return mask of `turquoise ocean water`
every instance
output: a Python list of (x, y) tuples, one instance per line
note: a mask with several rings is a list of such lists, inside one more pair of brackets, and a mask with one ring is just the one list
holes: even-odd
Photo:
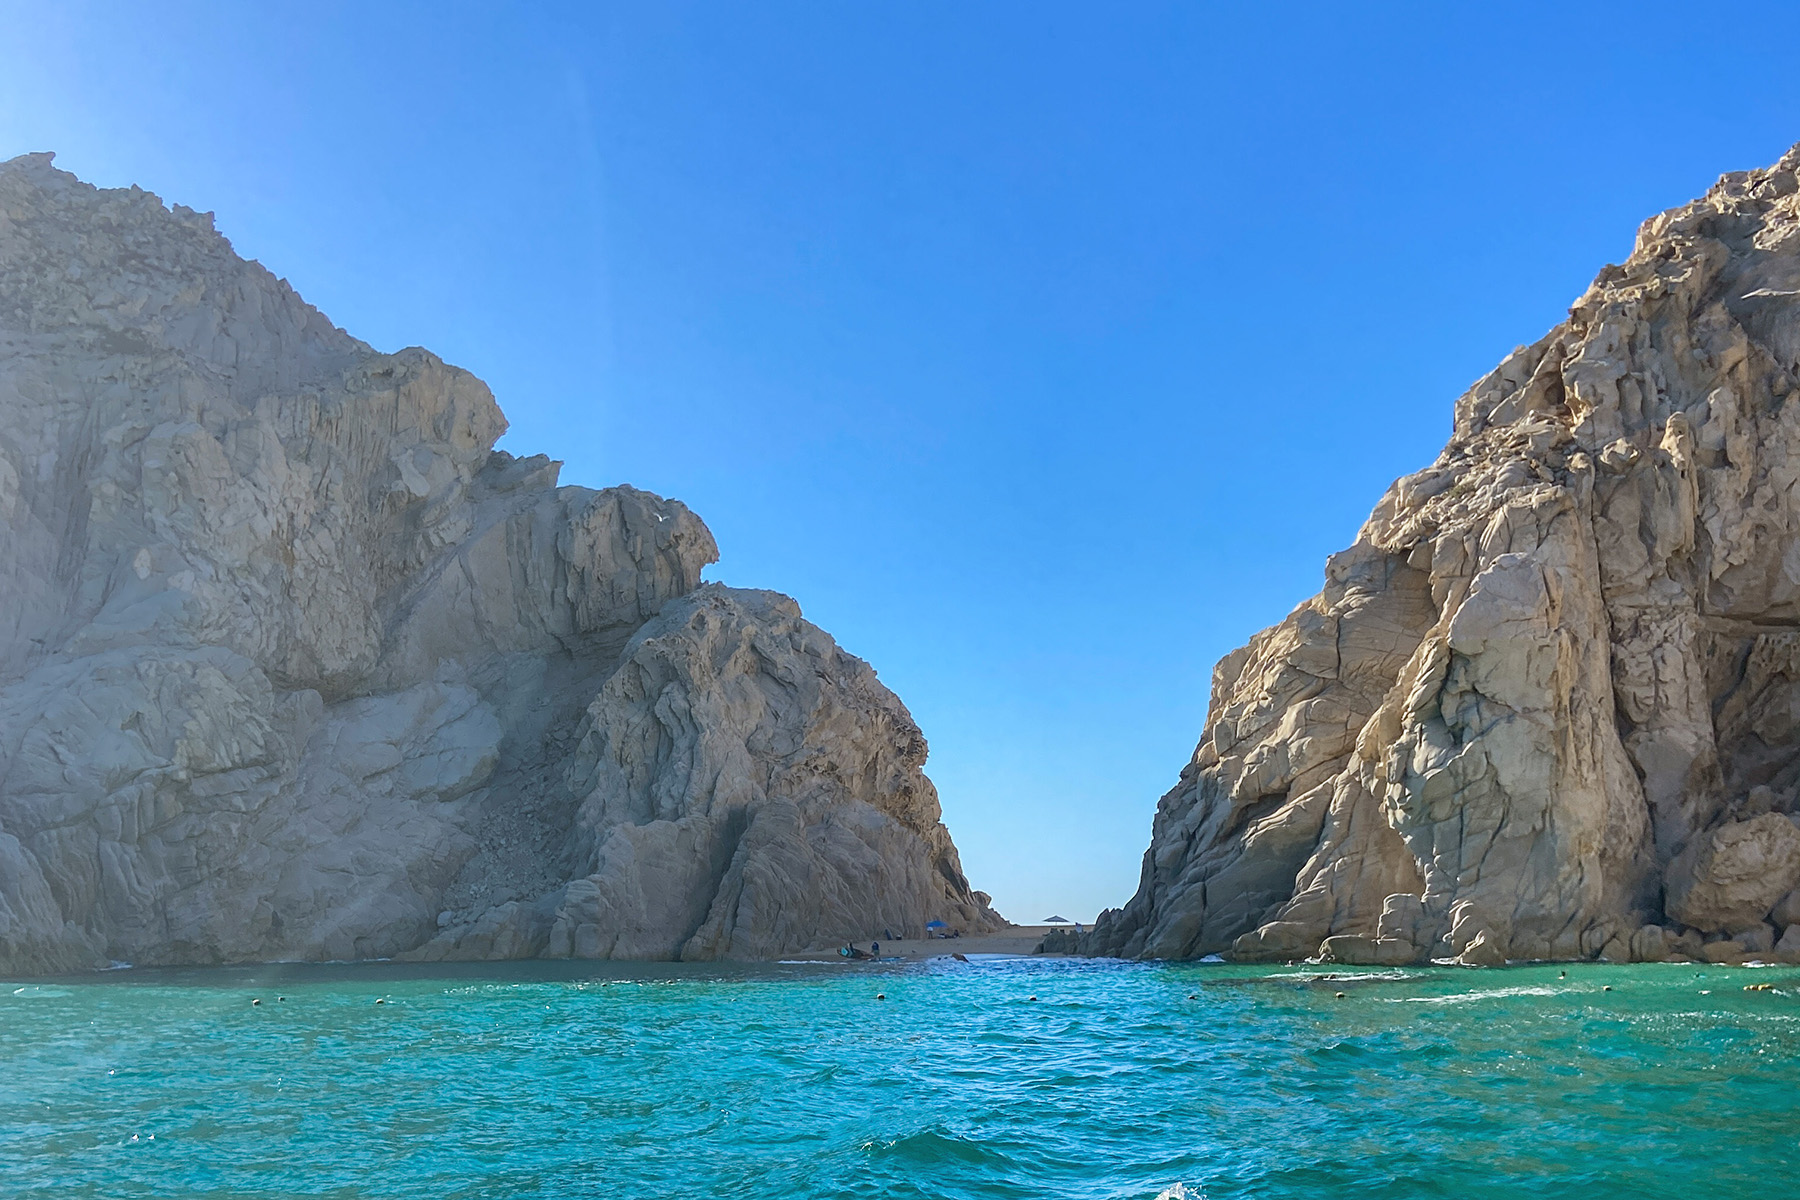
[(1674, 1197), (1800, 1197), (1800, 971), (1666, 965), (1539, 967), (1322, 973), (1298, 968), (1002, 960), (883, 966), (844, 964), (733, 968), (600, 964), (302, 967), (143, 972), (0, 985), (0, 1194), (11, 1197), (858, 1197), (1003, 1198)]

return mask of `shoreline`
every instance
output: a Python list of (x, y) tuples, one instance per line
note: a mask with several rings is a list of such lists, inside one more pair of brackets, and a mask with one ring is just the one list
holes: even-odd
[[(1334, 974), (1448, 968), (1477, 971), (1548, 967), (1650, 966), (1751, 969), (1800, 966), (1779, 956), (1744, 956), (1718, 961), (1673, 957), (1657, 962), (1612, 962), (1602, 959), (1521, 959), (1499, 964), (1477, 966), (1446, 958), (1403, 964), (1358, 964), (1312, 958), (1285, 960), (1230, 959), (1212, 956), (1200, 959), (1128, 959), (1058, 950), (1037, 951), (1045, 935), (1074, 926), (1034, 925), (1014, 926), (993, 933), (953, 938), (880, 939), (880, 959), (851, 959), (839, 954), (839, 944), (817, 946), (772, 958), (703, 960), (579, 958), (575, 957), (453, 958), (424, 962), (399, 958), (332, 960), (271, 960), (213, 963), (118, 963), (76, 972), (0, 974), (0, 981), (21, 984), (92, 981), (109, 976), (122, 981), (162, 972), (187, 973), (379, 968), (448, 969), (453, 975), (479, 971), (483, 968), (535, 965), (551, 971), (578, 970), (610, 971), (638, 966), (703, 971), (709, 968), (750, 968), (813, 964), (876, 965), (910, 964), (964, 958), (1073, 959), (1095, 962), (1137, 963), (1179, 967), (1205, 966), (1280, 969), (1304, 968)], [(871, 941), (853, 943), (867, 954)]]
[[(962, 955), (1001, 955), (1027, 957), (1077, 957), (1081, 956), (1053, 952), (1035, 953), (1045, 936), (1055, 930), (1074, 930), (1074, 925), (1016, 925), (991, 933), (950, 938), (891, 939), (866, 939), (852, 944), (866, 953), (873, 942), (879, 942), (881, 961), (897, 960), (909, 962)], [(846, 961), (839, 944), (816, 946), (781, 957), (784, 962), (829, 962)]]

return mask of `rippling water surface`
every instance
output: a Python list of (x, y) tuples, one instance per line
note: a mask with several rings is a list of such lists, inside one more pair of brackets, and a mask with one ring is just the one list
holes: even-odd
[(1664, 966), (1416, 970), (1322, 976), (1305, 969), (1008, 960), (879, 967), (842, 964), (731, 969), (605, 964), (408, 968), (386, 966), (139, 972), (0, 987), (0, 1194), (35, 1197), (880, 1197), (981, 1198), (1553, 1196), (1800, 1196), (1800, 970)]

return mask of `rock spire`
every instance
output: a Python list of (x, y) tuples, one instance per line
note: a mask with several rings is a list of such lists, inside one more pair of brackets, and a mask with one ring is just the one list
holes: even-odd
[(1133, 956), (1409, 962), (1419, 960), (1739, 958), (1800, 947), (1800, 580), (1800, 147), (1769, 169), (1728, 174), (1701, 199), (1646, 222), (1626, 263), (1605, 267), (1555, 330), (1514, 352), (1456, 402), (1452, 437), (1435, 464), (1392, 485), (1350, 547), (1327, 562), (1324, 591), (1217, 664), (1205, 732), (1178, 784), (1160, 802), (1137, 896), (1100, 920), (1088, 949)]

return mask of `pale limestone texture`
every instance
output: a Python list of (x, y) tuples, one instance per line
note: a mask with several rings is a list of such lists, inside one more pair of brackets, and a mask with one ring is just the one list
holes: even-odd
[(1773, 908), (1800, 880), (1800, 828), (1780, 814), (1767, 813), (1745, 821), (1727, 821), (1694, 837), (1668, 867), (1664, 909), (1684, 924), (1708, 933), (1751, 931), (1770, 928), (1763, 921), (1774, 917)]
[(1646, 222), (1625, 265), (1606, 267), (1558, 328), (1510, 355), (1457, 402), (1451, 439), (1435, 464), (1392, 485), (1350, 548), (1329, 560), (1323, 592), (1217, 665), (1206, 731), (1180, 782), (1160, 802), (1137, 896), (1101, 919), (1086, 949), (1129, 956), (1396, 961), (1698, 957), (1708, 935), (1736, 934), (1708, 955), (1749, 954), (1776, 931), (1765, 920), (1800, 876), (1800, 485), (1800, 148), (1769, 170), (1727, 175), (1701, 200)]
[(682, 505), (635, 489), (556, 487), (558, 463), (493, 450), (505, 420), (480, 381), (418, 349), (382, 355), (338, 329), (260, 266), (237, 257), (210, 219), (136, 189), (97, 191), (33, 154), (0, 165), (0, 972), (42, 972), (100, 965), (378, 957), (765, 957), (836, 939), (919, 933), (935, 918), (978, 932), (999, 921), (964, 878), (923, 767), (926, 745), (902, 703), (783, 597), (700, 583), (717, 550), (707, 528)]

